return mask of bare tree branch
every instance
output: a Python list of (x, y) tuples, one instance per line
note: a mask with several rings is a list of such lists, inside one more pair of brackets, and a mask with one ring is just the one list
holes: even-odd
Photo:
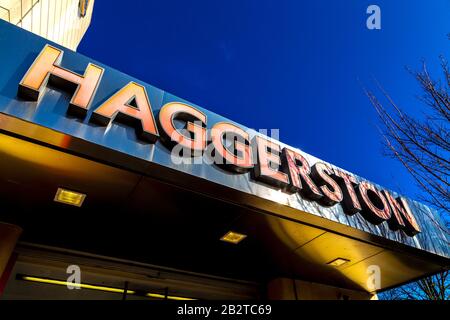
[[(426, 212), (427, 216), (445, 234), (449, 235), (450, 209), (450, 73), (445, 57), (440, 57), (440, 63), (444, 78), (443, 80), (434, 80), (431, 76), (424, 61), (420, 71), (408, 70), (416, 80), (422, 93), (417, 100), (423, 105), (422, 112), (422, 117), (413, 117), (402, 110), (377, 81), (376, 86), (388, 103), (386, 108), (373, 92), (365, 89), (366, 94), (378, 115), (382, 125), (381, 134), (383, 138), (384, 152), (389, 156), (398, 160), (404, 166), (414, 179), (422, 192), (419, 197), (426, 203), (435, 208), (446, 225), (444, 227), (433, 217)], [(409, 284), (382, 293), (380, 299), (396, 299), (441, 300), (450, 299), (450, 281), (449, 270), (446, 269), (439, 273)]]

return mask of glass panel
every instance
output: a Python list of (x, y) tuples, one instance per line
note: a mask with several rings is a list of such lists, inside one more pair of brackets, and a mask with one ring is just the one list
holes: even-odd
[(33, 8), (31, 9), (32, 27), (32, 32), (36, 34), (41, 35), (40, 30), (41, 9), (41, 3), (35, 0)]
[(11, 3), (9, 8), (10, 12), (10, 22), (17, 25), (21, 19), (21, 1), (19, 0)]
[(8, 21), (9, 21), (9, 14), (8, 10), (4, 9), (5, 8), (0, 7), (0, 19), (2, 19)]
[(49, 4), (49, 0), (41, 0), (40, 3), (41, 9), (40, 28), (40, 35), (44, 37), (47, 37), (48, 35), (48, 18), (49, 18), (48, 14)]

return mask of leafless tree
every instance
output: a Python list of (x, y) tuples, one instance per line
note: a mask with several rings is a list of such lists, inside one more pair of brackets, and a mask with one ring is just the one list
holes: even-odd
[(420, 280), (416, 282), (410, 283), (400, 287), (395, 288), (379, 294), (379, 298), (385, 300), (450, 300), (450, 283), (449, 285), (450, 276), (448, 270)]
[[(380, 130), (383, 137), (384, 149), (387, 155), (400, 161), (415, 180), (423, 192), (419, 195), (420, 200), (435, 208), (444, 224), (437, 223), (438, 227), (448, 235), (450, 219), (450, 184), (449, 179), (450, 171), (450, 73), (446, 59), (442, 56), (440, 60), (444, 79), (435, 80), (431, 77), (424, 62), (420, 71), (408, 70), (419, 84), (422, 94), (418, 97), (422, 107), (422, 116), (412, 116), (404, 112), (377, 82), (377, 87), (387, 102), (387, 107), (383, 105), (373, 92), (365, 89), (366, 94), (379, 116), (382, 126)], [(442, 300), (450, 298), (450, 276), (448, 270), (443, 272), (386, 292), (381, 296), (388, 299), (419, 299)], [(432, 216), (430, 221), (436, 221)]]

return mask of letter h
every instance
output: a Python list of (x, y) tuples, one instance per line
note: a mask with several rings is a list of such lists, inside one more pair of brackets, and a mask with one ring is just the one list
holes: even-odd
[(89, 63), (83, 76), (59, 66), (62, 60), (64, 51), (47, 44), (40, 53), (31, 66), (19, 84), (18, 95), (25, 99), (33, 101), (39, 101), (47, 85), (50, 84), (61, 89), (67, 90), (73, 94), (69, 105), (68, 112), (74, 113), (80, 116), (85, 117), (94, 97), (104, 71), (104, 69), (94, 64)]

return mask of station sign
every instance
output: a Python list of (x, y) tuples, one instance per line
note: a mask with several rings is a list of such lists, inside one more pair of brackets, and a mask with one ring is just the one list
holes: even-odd
[(175, 157), (204, 158), (206, 152), (211, 160), (211, 165), (216, 165), (234, 175), (248, 174), (253, 181), (264, 184), (288, 194), (298, 193), (302, 198), (315, 202), (324, 207), (341, 206), (344, 213), (348, 215), (359, 213), (369, 222), (376, 225), (386, 222), (391, 230), (396, 231), (401, 230), (410, 237), (422, 231), (406, 200), (367, 181), (357, 181), (354, 176), (324, 162), (317, 162), (311, 165), (305, 157), (294, 148), (283, 146), (276, 140), (260, 135), (253, 135), (244, 128), (229, 121), (210, 122), (206, 114), (198, 108), (182, 101), (172, 101), (165, 104), (159, 109), (158, 117), (156, 117), (145, 85), (132, 81), (127, 83), (94, 108), (91, 103), (95, 100), (97, 89), (104, 81), (104, 67), (89, 62), (82, 75), (61, 66), (64, 54), (63, 50), (48, 44), (43, 47), (18, 84), (18, 97), (27, 101), (39, 102), (43, 97), (48, 86), (64, 91), (70, 98), (67, 108), (67, 114), (102, 127), (106, 130), (113, 122), (120, 122), (135, 129), (137, 139), (145, 143), (154, 144), (159, 140)]

